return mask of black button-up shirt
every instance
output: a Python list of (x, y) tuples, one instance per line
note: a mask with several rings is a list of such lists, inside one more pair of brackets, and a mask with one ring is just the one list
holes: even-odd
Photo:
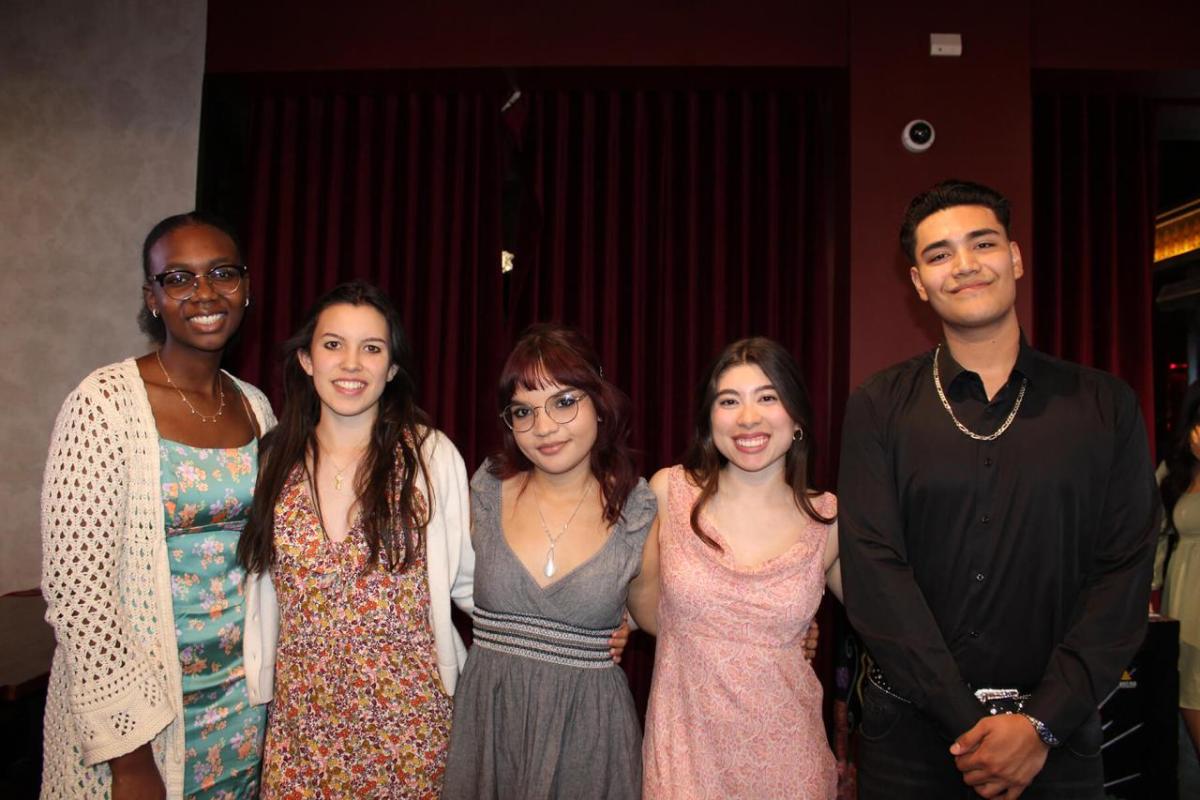
[(1024, 709), (1062, 739), (1069, 738), (1116, 685), (1144, 635), (1159, 504), (1144, 426), (1133, 390), (1113, 376), (1038, 353), (1022, 341), (1016, 365), (1007, 383), (989, 403), (980, 376), (959, 366), (944, 346), (938, 363), (944, 392), (959, 422), (983, 436), (999, 429), (1012, 409), (1024, 379), (1027, 393), (1010, 428), (994, 441), (976, 441), (958, 430), (935, 391), (931, 351), (871, 377), (847, 402), (838, 490), (840, 542), (845, 599), (850, 619), (892, 686), (957, 738), (985, 713), (971, 691), (978, 688), (1019, 688), (1034, 693)]

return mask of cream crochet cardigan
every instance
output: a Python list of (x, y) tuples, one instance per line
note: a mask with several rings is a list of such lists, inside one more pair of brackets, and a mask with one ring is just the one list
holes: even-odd
[[(51, 673), (44, 728), (43, 798), (107, 798), (110, 794), (110, 771), (104, 763), (151, 740), (169, 798), (182, 796), (184, 755), (181, 677), (176, 641), (160, 486), (158, 432), (135, 360), (130, 359), (93, 371), (66, 399), (55, 423), (45, 471), (41, 505), (43, 548), (42, 590), (57, 640)], [(234, 379), (248, 400), (263, 433), (276, 421), (266, 397), (257, 389)]]

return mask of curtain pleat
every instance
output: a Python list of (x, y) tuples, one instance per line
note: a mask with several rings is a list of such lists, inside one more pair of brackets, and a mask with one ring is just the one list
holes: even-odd
[(1041, 349), (1066, 359), (1111, 372), (1126, 380), (1138, 394), (1149, 431), (1153, 430), (1152, 273), (1154, 224), (1153, 167), (1155, 162), (1152, 101), (1138, 97), (1084, 93), (1038, 92), (1034, 98), (1034, 257), (1029, 261), (1034, 297), (1033, 343)]

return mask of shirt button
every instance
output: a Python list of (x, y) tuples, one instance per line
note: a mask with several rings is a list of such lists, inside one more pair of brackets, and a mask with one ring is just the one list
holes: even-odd
[(991, 519), (990, 514), (984, 513), (980, 519), (981, 523), (986, 524), (990, 523)]
[(993, 459), (989, 456), (990, 457), (985, 457), (983, 462), (985, 467), (990, 467), (993, 463)]
[(973, 639), (977, 639), (980, 635), (978, 631), (972, 630), (967, 633), (969, 638)]

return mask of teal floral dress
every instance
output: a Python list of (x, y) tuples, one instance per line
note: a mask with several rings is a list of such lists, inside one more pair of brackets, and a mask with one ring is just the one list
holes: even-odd
[(160, 438), (160, 465), (175, 624), (181, 662), (185, 735), (184, 797), (218, 800), (257, 798), (267, 706), (251, 706), (247, 697), (242, 651), (244, 612), (243, 573), (236, 561), (237, 542), (247, 520), (257, 468), (257, 441), (235, 449), (199, 448)]

